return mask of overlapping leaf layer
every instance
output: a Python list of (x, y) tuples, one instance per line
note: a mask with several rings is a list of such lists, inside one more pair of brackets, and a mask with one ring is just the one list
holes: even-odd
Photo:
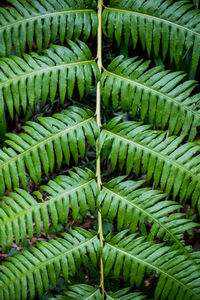
[(86, 138), (91, 146), (95, 147), (95, 139), (98, 134), (97, 126), (93, 116), (93, 112), (89, 110), (84, 110), (80, 108), (72, 107), (71, 110), (63, 111), (63, 114), (56, 114), (52, 117), (48, 117), (38, 118), (40, 124), (29, 121), (23, 128), (25, 132), (18, 135), (11, 133), (6, 135), (10, 138), (5, 142), (11, 147), (6, 147), (0, 150), (0, 193), (3, 194), (6, 188), (12, 191), (12, 187), (17, 188), (21, 182), (24, 188), (28, 183), (27, 172), (32, 179), (36, 184), (40, 183), (43, 169), (45, 175), (47, 175), (54, 170), (55, 164), (59, 169), (64, 159), (67, 165), (73, 157), (74, 163), (78, 163), (79, 155), (83, 158), (85, 154), (86, 145)]
[[(192, 65), (189, 76), (194, 79), (198, 69), (200, 50), (200, 10), (194, 8), (192, 1), (150, 0), (112, 0), (108, 1), (80, 0), (8, 0), (11, 6), (0, 9), (0, 130), (2, 147), (0, 151), (0, 250), (7, 257), (0, 263), (0, 300), (50, 299), (54, 300), (81, 299), (99, 300), (103, 299), (134, 300), (153, 299), (160, 300), (200, 300), (200, 253), (192, 248), (189, 238), (193, 232), (195, 238), (198, 234), (196, 219), (200, 208), (200, 147), (199, 143), (200, 111), (200, 99), (197, 81), (185, 79), (186, 74), (181, 71), (168, 71), (169, 65), (182, 71), (182, 61)], [(52, 109), (52, 116), (34, 118), (18, 129), (6, 134), (7, 138), (4, 144), (6, 124), (28, 113), (26, 120), (30, 119), (35, 109)], [(148, 61), (132, 56), (133, 48), (141, 55), (143, 49), (153, 60)], [(102, 45), (111, 50), (103, 59), (104, 67), (101, 61)], [(55, 293), (60, 276), (66, 289)], [(97, 95), (96, 114), (93, 109), (95, 91)], [(106, 122), (101, 126), (100, 99), (102, 99), (102, 119)], [(14, 255), (10, 252), (12, 245), (19, 250)], [(96, 52), (95, 37), (98, 41), (97, 58)], [(165, 59), (167, 67), (159, 65)], [(197, 8), (199, 1), (193, 1)], [(117, 56), (122, 53), (128, 57)], [(66, 108), (61, 112), (61, 105)]]
[(141, 120), (145, 120), (147, 116), (150, 123), (155, 123), (158, 128), (161, 125), (163, 129), (168, 127), (170, 134), (176, 135), (180, 133), (185, 136), (189, 133), (188, 140), (193, 140), (197, 133), (197, 129), (200, 125), (200, 94), (190, 95), (196, 86), (193, 80), (183, 82), (183, 78), (187, 75), (180, 72), (176, 72), (170, 73), (161, 67), (155, 67), (149, 70), (150, 61), (143, 62), (142, 60), (135, 60), (138, 58), (132, 58), (123, 61), (123, 57), (121, 56), (114, 59), (108, 67), (108, 70), (105, 69), (101, 79), (102, 91), (102, 99), (105, 106), (107, 107), (109, 103), (112, 105), (115, 110), (121, 105), (122, 109), (125, 111), (132, 111), (133, 118), (139, 113)]
[(147, 180), (153, 179), (156, 186), (160, 185), (161, 189), (166, 191), (168, 194), (173, 188), (173, 194), (174, 200), (179, 193), (180, 195), (180, 201), (187, 199), (191, 196), (193, 206), (197, 203), (199, 208), (200, 186), (200, 165), (199, 161), (200, 155), (200, 146), (194, 143), (187, 143), (181, 144), (183, 137), (170, 137), (166, 138), (166, 132), (155, 131), (151, 130), (149, 125), (143, 125), (140, 123), (135, 121), (119, 122), (122, 117), (116, 117), (107, 124), (102, 131), (99, 139), (99, 143), (103, 159), (109, 156), (113, 170), (114, 170), (118, 162), (120, 170), (126, 167), (126, 173), (128, 174), (132, 171), (138, 175), (141, 173), (147, 173)]
[(200, 36), (200, 26), (199, 21), (200, 11), (194, 9), (193, 4), (186, 1), (182, 1), (156, 0), (156, 6), (154, 0), (111, 0), (109, 6), (104, 9), (103, 22), (104, 31), (110, 39), (114, 35), (119, 46), (123, 37), (128, 48), (130, 36), (132, 37), (134, 49), (137, 45), (138, 39), (140, 39), (142, 46), (148, 50), (149, 57), (153, 47), (154, 53), (158, 56), (160, 48), (162, 48), (163, 59), (165, 58), (167, 53), (169, 52), (171, 60), (175, 60), (176, 64), (178, 64), (183, 53), (192, 49), (192, 63), (194, 71), (196, 71), (199, 62), (200, 52), (199, 48)]
[(47, 48), (50, 42), (55, 42), (58, 37), (62, 45), (66, 38), (71, 39), (75, 39), (83, 35), (86, 41), (90, 35), (95, 36), (97, 29), (97, 17), (95, 12), (96, 4), (94, 0), (61, 0), (63, 1), (49, 0), (30, 1), (22, 0), (9, 0), (13, 7), (4, 8), (0, 8), (0, 37), (1, 43), (0, 52), (0, 56), (9, 56), (13, 47), (16, 54), (24, 53), (27, 49), (31, 51), (35, 42), (37, 48), (40, 52), (43, 48)]

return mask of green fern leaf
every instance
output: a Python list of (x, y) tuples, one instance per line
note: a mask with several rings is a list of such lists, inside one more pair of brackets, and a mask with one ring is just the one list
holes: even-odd
[(76, 163), (78, 163), (79, 153), (81, 158), (83, 158), (85, 154), (85, 144), (86, 138), (91, 146), (95, 147), (95, 139), (98, 134), (98, 130), (96, 122), (93, 116), (93, 112), (89, 110), (84, 110), (80, 108), (72, 107), (71, 110), (62, 111), (65, 113), (63, 114), (56, 114), (52, 117), (38, 118), (40, 124), (33, 122), (27, 122), (27, 125), (23, 127), (25, 133), (21, 133), (17, 135), (10, 133), (7, 134), (8, 139), (6, 143), (11, 146), (0, 150), (0, 194), (4, 194), (5, 188), (9, 190), (19, 187), (20, 182), (25, 189), (27, 185), (26, 169), (35, 183), (38, 184), (41, 180), (41, 173), (43, 168), (45, 175), (47, 175), (54, 170), (55, 163), (59, 169), (64, 158), (67, 164), (69, 164), (71, 155)]
[(15, 56), (0, 59), (0, 108), (0, 119), (3, 118), (5, 102), (12, 119), (14, 114), (14, 107), (19, 114), (21, 106), (25, 114), (28, 103), (31, 109), (33, 109), (36, 102), (41, 98), (42, 98), (44, 105), (49, 94), (52, 105), (54, 101), (58, 90), (62, 105), (65, 99), (66, 95), (71, 98), (73, 94), (76, 81), (81, 99), (85, 93), (88, 93), (93, 83), (93, 76), (98, 80), (99, 74), (98, 68), (92, 57), (92, 55), (88, 47), (82, 42), (78, 41), (78, 45), (68, 40), (69, 48), (53, 45), (51, 49), (44, 51), (44, 56), (40, 56), (35, 53), (23, 55), (23, 59)]
[(101, 292), (100, 291), (99, 287), (96, 287), (84, 284), (76, 284), (78, 285), (73, 285), (68, 287), (69, 291), (66, 292), (64, 296), (60, 295), (56, 296), (56, 298), (52, 298), (48, 300), (68, 300), (73, 299), (78, 300), (76, 299), (85, 300), (102, 300)]
[(156, 286), (154, 299), (187, 300), (194, 300), (200, 298), (200, 281), (199, 272), (196, 266), (183, 255), (178, 255), (177, 251), (171, 251), (169, 247), (158, 244), (153, 245), (149, 242), (146, 242), (143, 237), (136, 238), (136, 234), (130, 235), (124, 237), (127, 231), (118, 234), (110, 240), (106, 241), (103, 252), (103, 256), (105, 268), (105, 275), (107, 276), (112, 268), (114, 270), (114, 274), (117, 278), (122, 273), (124, 278), (126, 281), (130, 280), (130, 284), (133, 285), (135, 281), (137, 286), (139, 286), (143, 280), (145, 273), (155, 272), (158, 278), (157, 286)]
[(102, 94), (103, 103), (107, 107), (110, 102), (115, 109), (117, 109), (120, 101), (123, 110), (126, 111), (132, 109), (132, 115), (134, 118), (139, 109), (141, 120), (145, 119), (147, 114), (150, 124), (155, 121), (157, 128), (161, 124), (163, 129), (168, 125), (170, 134), (177, 135), (181, 130), (181, 134), (185, 135), (190, 133), (189, 140), (193, 140), (197, 134), (197, 129), (200, 125), (200, 95), (189, 96), (195, 87), (194, 81), (190, 80), (182, 83), (182, 81), (185, 76), (182, 72), (177, 72), (169, 73), (169, 71), (162, 71), (162, 67), (148, 68), (150, 62), (142, 62), (142, 60), (136, 60), (136, 57), (123, 61), (123, 57), (121, 56), (114, 59), (107, 69), (109, 70), (104, 70), (101, 80)]
[[(76, 299), (85, 300), (101, 300), (102, 298), (99, 287), (98, 288), (96, 287), (84, 284), (79, 284), (71, 286), (68, 287), (69, 291), (64, 294), (67, 296), (59, 295), (54, 298), (48, 299), (51, 300), (68, 300), (73, 299), (78, 300)], [(120, 300), (142, 300), (147, 298), (138, 292), (132, 293), (128, 293), (130, 290), (130, 288), (125, 288), (114, 293), (110, 292), (106, 293), (106, 300), (115, 300), (113, 299)]]
[(106, 300), (116, 300), (114, 299), (119, 300), (140, 300), (147, 299), (146, 296), (143, 295), (139, 292), (129, 293), (130, 289), (131, 288), (125, 288), (122, 290), (120, 290), (114, 293), (110, 292), (106, 293)]
[(16, 193), (13, 192), (9, 193), (9, 197), (1, 197), (0, 208), (0, 245), (3, 250), (5, 250), (6, 246), (11, 247), (14, 239), (18, 246), (20, 241), (24, 244), (28, 233), (28, 235), (30, 240), (32, 240), (34, 233), (34, 226), (36, 229), (37, 238), (40, 234), (42, 229), (41, 224), (43, 224), (43, 227), (46, 234), (49, 234), (50, 217), (51, 215), (51, 220), (54, 227), (57, 228), (58, 222), (63, 223), (68, 219), (69, 210), (71, 207), (72, 213), (72, 218), (76, 221), (79, 215), (83, 216), (90, 210), (94, 213), (95, 208), (96, 196), (98, 193), (98, 189), (97, 184), (94, 178), (95, 176), (89, 169), (87, 172), (78, 168), (75, 168), (76, 172), (70, 172), (70, 176), (58, 176), (53, 180), (49, 181), (48, 185), (39, 188), (48, 193), (45, 197), (45, 202), (42, 198), (42, 202), (37, 202), (27, 191), (18, 188)]
[(63, 233), (61, 238), (55, 238), (48, 241), (39, 242), (36, 247), (30, 247), (29, 250), (21, 250), (21, 252), (5, 260), (0, 267), (0, 299), (4, 300), (27, 299), (36, 299), (36, 291), (40, 298), (48, 289), (49, 281), (55, 287), (57, 279), (62, 275), (67, 281), (69, 276), (74, 275), (79, 268), (82, 262), (86, 263), (88, 259), (96, 266), (100, 248), (98, 239), (96, 234), (87, 231), (80, 228), (75, 229), (77, 230), (71, 230), (69, 234)]
[[(189, 68), (188, 76), (193, 78), (199, 65), (200, 53), (200, 11), (198, 7), (199, 0), (41, 0), (7, 0), (11, 7), (0, 7), (0, 135), (4, 139), (0, 142), (4, 147), (0, 149), (0, 250), (9, 254), (0, 264), (0, 300), (30, 300), (47, 298), (53, 295), (49, 289), (59, 290), (62, 295), (55, 296), (54, 300), (79, 299), (99, 299), (141, 300), (147, 298), (138, 290), (149, 292), (150, 297), (155, 291), (154, 300), (200, 300), (200, 253), (187, 244), (184, 236), (186, 231), (190, 234), (198, 224), (189, 220), (190, 210), (184, 215), (181, 203), (189, 202), (200, 211), (200, 141), (191, 142), (199, 135), (200, 123), (200, 94), (195, 94), (196, 82), (192, 80), (184, 81), (185, 74), (181, 72), (169, 72), (160, 66), (149, 68), (150, 62), (128, 57), (131, 52), (130, 45), (139, 53), (138, 43), (159, 66), (163, 60), (169, 61), (173, 69)], [(27, 122), (18, 135), (15, 130), (5, 135), (10, 126), (8, 120), (13, 121), (19, 115), (31, 114), (38, 105), (53, 104), (57, 98), (63, 106), (67, 99), (78, 101), (78, 93), (80, 100), (93, 101), (96, 93), (96, 114), (87, 108), (72, 107), (54, 115)], [(83, 221), (89, 214), (97, 220), (91, 226), (98, 227), (98, 232), (76, 228), (66, 233), (59, 234), (60, 230), (67, 229), (68, 219)], [(104, 58), (103, 51), (107, 48), (102, 37), (102, 30), (107, 38), (115, 39), (117, 46), (127, 59), (120, 56), (113, 58), (116, 53), (109, 45), (110, 53)], [(90, 170), (72, 166), (81, 164), (81, 159), (93, 170), (96, 164), (96, 175)], [(101, 118), (107, 122), (112, 111), (120, 110), (116, 117), (102, 127)], [(56, 172), (70, 165), (68, 176), (61, 175), (56, 177)], [(87, 45), (79, 40), (88, 41), (97, 53), (95, 60)], [(110, 56), (113, 62), (105, 69), (102, 64)], [(22, 249), (13, 255), (10, 249), (13, 244)], [(109, 293), (106, 289), (110, 281), (117, 284)], [(36, 242), (43, 232), (49, 240)], [(191, 219), (196, 220), (196, 210), (191, 208)], [(86, 270), (86, 276), (80, 285), (78, 278), (83, 277), (82, 270)], [(107, 110), (101, 114), (101, 98)], [(109, 183), (101, 183), (104, 175), (109, 177)], [(126, 176), (114, 177), (112, 170), (118, 175), (126, 171)], [(145, 180), (133, 181), (140, 173)], [(51, 224), (55, 234), (49, 237)], [(105, 238), (104, 229), (112, 231)], [(99, 273), (100, 280), (90, 277)], [(131, 112), (136, 121), (129, 121)], [(145, 187), (152, 182), (153, 188)], [(143, 125), (143, 121), (154, 125)], [(155, 128), (168, 131), (154, 131)], [(113, 231), (120, 231), (113, 237)], [(178, 199), (179, 203), (168, 199)], [(61, 289), (59, 284), (65, 279)], [(97, 40), (97, 52), (94, 44)], [(31, 246), (24, 247), (30, 241)], [(184, 58), (187, 65), (182, 65)], [(34, 184), (36, 191), (31, 191)], [(45, 184), (39, 187), (42, 180)]]
[[(137, 226), (139, 226), (141, 232), (151, 240), (155, 237), (168, 241), (168, 239), (173, 243), (176, 249), (179, 249), (181, 254), (183, 253), (191, 259), (191, 248), (186, 247), (184, 241), (184, 232), (193, 228), (197, 225), (196, 224), (184, 218), (182, 213), (174, 213), (176, 209), (180, 209), (181, 206), (172, 201), (164, 201), (165, 195), (160, 193), (158, 190), (152, 190), (149, 188), (140, 188), (144, 181), (126, 181), (119, 183), (119, 178), (111, 180), (109, 183), (103, 185), (103, 188), (97, 199), (97, 206), (101, 207), (102, 217), (108, 217), (110, 221), (117, 219), (117, 228), (119, 232), (124, 228), (129, 228), (131, 232), (135, 232)], [(149, 233), (148, 234), (145, 222), (152, 225)]]
[(95, 11), (96, 5), (95, 0), (65, 0), (61, 1), (51, 0), (28, 1), (24, 0), (8, 0), (13, 6), (5, 8), (0, 8), (0, 37), (1, 43), (0, 52), (0, 56), (9, 56), (13, 47), (16, 54), (18, 55), (25, 52), (27, 48), (30, 52), (33, 47), (33, 43), (35, 43), (39, 51), (48, 46), (50, 42), (55, 42), (58, 37), (62, 45), (66, 39), (76, 39), (82, 35), (86, 41), (91, 35), (95, 37), (97, 29), (97, 16)]
[(153, 0), (112, 0), (110, 2), (110, 6), (105, 8), (103, 14), (103, 22), (104, 32), (110, 39), (114, 35), (119, 46), (123, 35), (126, 45), (128, 46), (130, 36), (132, 37), (134, 49), (135, 48), (139, 39), (140, 39), (142, 46), (147, 49), (149, 57), (153, 48), (157, 57), (162, 46), (163, 59), (169, 51), (171, 61), (175, 60), (177, 65), (183, 53), (191, 49), (192, 51), (192, 63), (194, 71), (196, 71), (199, 60), (200, 52), (199, 48), (200, 38), (200, 26), (199, 21), (200, 11), (192, 8), (194, 8), (193, 4), (186, 1), (169, 1), (157, 0), (156, 2)]
[(147, 173), (147, 179), (149, 180), (153, 178), (156, 188), (159, 183), (162, 190), (166, 189), (167, 194), (173, 189), (174, 200), (179, 192), (180, 194), (180, 202), (192, 196), (192, 206), (195, 206), (197, 202), (200, 211), (200, 169), (199, 158), (200, 146), (193, 143), (187, 143), (180, 145), (182, 141), (182, 137), (171, 137), (165, 138), (165, 132), (162, 132), (150, 130), (150, 125), (141, 125), (141, 123), (129, 121), (127, 122), (119, 123), (121, 116), (113, 119), (105, 126), (101, 133), (99, 140), (99, 149), (102, 149), (102, 160), (109, 156), (111, 160), (112, 168), (114, 170), (118, 161), (120, 170), (126, 165), (126, 171), (128, 175), (133, 169), (137, 176), (140, 172)]

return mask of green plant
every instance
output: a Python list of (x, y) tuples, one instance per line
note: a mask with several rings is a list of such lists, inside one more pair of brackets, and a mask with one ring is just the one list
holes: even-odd
[[(196, 80), (200, 53), (200, 20), (199, 1), (145, 0), (112, 0), (108, 1), (80, 0), (9, 0), (10, 6), (0, 8), (0, 129), (2, 148), (0, 152), (0, 242), (1, 252), (8, 257), (2, 260), (0, 267), (0, 300), (24, 299), (133, 299), (142, 300), (147, 298), (177, 300), (200, 299), (200, 256), (186, 240), (185, 234), (194, 233), (198, 225), (196, 221), (200, 206), (200, 151), (199, 138), (200, 116), (200, 97)], [(184, 212), (186, 204), (195, 212), (191, 221)]]

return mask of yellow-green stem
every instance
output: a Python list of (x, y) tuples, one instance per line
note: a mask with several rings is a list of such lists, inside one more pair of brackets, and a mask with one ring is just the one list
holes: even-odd
[[(98, 31), (97, 50), (97, 63), (99, 68), (100, 74), (102, 70), (102, 12), (103, 0), (98, 0)], [(101, 103), (100, 84), (100, 80), (97, 84), (96, 101), (96, 111), (97, 123), (100, 130), (101, 124)]]
[[(98, 0), (98, 30), (97, 51), (97, 63), (99, 68), (100, 74), (102, 70), (102, 12), (103, 0)], [(99, 133), (100, 132), (101, 126), (101, 101), (100, 84), (100, 80), (97, 84), (96, 101), (96, 118), (99, 129)], [(101, 248), (103, 251), (103, 243), (104, 237), (103, 239), (102, 221), (102, 217), (101, 212), (99, 209), (98, 216), (98, 231), (100, 242)], [(100, 261), (100, 284), (102, 295), (102, 299), (104, 299), (104, 274), (103, 261), (101, 256)], [(99, 190), (101, 190), (101, 184), (102, 186), (101, 177), (101, 176), (100, 155), (97, 157), (96, 166), (96, 173)], [(98, 144), (97, 146), (97, 154), (98, 152)]]

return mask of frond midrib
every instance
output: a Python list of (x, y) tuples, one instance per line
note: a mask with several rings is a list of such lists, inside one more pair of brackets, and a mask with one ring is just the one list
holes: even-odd
[(186, 285), (185, 285), (179, 280), (175, 277), (171, 275), (167, 272), (152, 264), (147, 262), (146, 261), (139, 258), (117, 247), (106, 242), (106, 243), (109, 247), (113, 248), (118, 251), (122, 253), (124, 256), (128, 256), (137, 261), (141, 263), (146, 265), (152, 269), (163, 274), (167, 277), (169, 277), (174, 281), (175, 281), (180, 285), (181, 285), (186, 289), (190, 291), (191, 293), (197, 297), (199, 297), (199, 295), (197, 294), (191, 289)]
[(0, 26), (0, 30), (5, 30), (7, 28), (23, 23), (30, 21), (32, 21), (38, 19), (42, 19), (46, 17), (50, 17), (55, 15), (59, 15), (71, 13), (71, 14), (75, 13), (79, 13), (95, 12), (95, 10), (93, 9), (79, 9), (77, 10), (61, 10), (57, 12), (53, 12), (46, 14), (33, 16), (29, 18), (24, 18), (15, 22), (10, 23), (1, 27)]
[(188, 173), (191, 177), (195, 179), (196, 181), (200, 179), (200, 176), (199, 176), (195, 174), (191, 171), (183, 166), (183, 165), (178, 163), (174, 160), (171, 159), (167, 156), (162, 154), (162, 153), (155, 151), (152, 149), (146, 146), (140, 144), (136, 142), (122, 136), (118, 134), (112, 132), (105, 129), (102, 130), (105, 131), (109, 136), (109, 134), (121, 139), (131, 144), (135, 145), (140, 148), (147, 151), (147, 150), (153, 154), (160, 157), (163, 161), (168, 161), (171, 165), (175, 165), (178, 169), (182, 169), (185, 173)]
[(64, 67), (70, 67), (76, 65), (89, 64), (96, 61), (94, 60), (96, 59), (92, 59), (92, 60), (81, 61), (73, 62), (74, 63), (61, 64), (53, 66), (49, 66), (46, 68), (42, 68), (28, 72), (25, 72), (25, 74), (19, 75), (2, 82), (0, 82), (0, 88), (6, 85), (6, 84), (10, 84), (12, 82), (16, 80), (20, 80), (20, 79), (41, 73), (46, 72), (46, 73), (52, 71), (52, 70), (61, 69)]
[(97, 293), (99, 290), (99, 288), (97, 288), (94, 293), (93, 293), (88, 297), (83, 300), (87, 300), (94, 296), (96, 293), (97, 295)]
[(125, 9), (113, 8), (105, 6), (106, 11), (107, 10), (119, 12), (124, 13), (134, 14), (139, 16), (147, 18), (147, 17), (158, 21), (164, 22), (170, 25), (181, 29), (193, 33), (191, 34), (198, 35), (200, 38), (200, 33), (198, 32), (183, 26), (184, 25), (177, 24), (179, 23), (172, 22), (166, 19), (157, 17), (152, 15), (138, 12)]
[(123, 200), (123, 201), (128, 203), (130, 205), (141, 211), (149, 217), (153, 219), (155, 222), (155, 223), (159, 224), (159, 226), (163, 228), (172, 238), (178, 245), (179, 243), (180, 249), (181, 247), (186, 254), (186, 255), (190, 257), (190, 255), (181, 242), (177, 239), (175, 235), (168, 230), (168, 228), (151, 214), (134, 203), (130, 201), (124, 197), (121, 196), (113, 191), (109, 189), (104, 186), (103, 185), (103, 189), (107, 190), (112, 194)]
[(170, 97), (164, 93), (162, 93), (155, 89), (151, 88), (144, 84), (140, 83), (137, 81), (130, 79), (129, 79), (125, 77), (109, 71), (105, 69), (104, 68), (104, 72), (109, 74), (110, 75), (120, 79), (126, 81), (130, 83), (138, 86), (153, 93), (163, 97), (188, 111), (190, 111), (193, 115), (197, 115), (199, 119), (200, 117), (200, 113), (197, 113), (199, 112), (193, 110), (187, 106), (180, 102)]
[(84, 184), (77, 186), (76, 187), (66, 191), (60, 194), (56, 195), (52, 197), (50, 197), (44, 202), (39, 203), (36, 205), (32, 206), (27, 209), (25, 209), (19, 213), (15, 213), (12, 217), (7, 218), (4, 222), (0, 222), (0, 226), (3, 226), (9, 223), (11, 223), (16, 219), (20, 218), (21, 216), (26, 215), (30, 212), (35, 210), (35, 209), (40, 207), (40, 208), (53, 202), (60, 198), (77, 190), (81, 189), (85, 186), (90, 184), (91, 182), (95, 181), (95, 179), (91, 179), (90, 181), (84, 183)]
[[(43, 262), (36, 266), (34, 264), (33, 268), (30, 269), (26, 272), (20, 274), (18, 274), (22, 276), (17, 276), (11, 280), (9, 280), (9, 285), (18, 279), (19, 280), (25, 276), (26, 277), (31, 273), (33, 274), (36, 270), (42, 268), (42, 267), (51, 263), (53, 263), (54, 260), (58, 260), (63, 256), (67, 255), (67, 254), (76, 250), (90, 243), (94, 240), (98, 238), (97, 237), (96, 235), (89, 239), (87, 239), (82, 243), (81, 243), (70, 249), (67, 249), (67, 250), (56, 255), (55, 253), (53, 256), (53, 257), (47, 259)], [(0, 286), (0, 289), (5, 289), (3, 288), (8, 286), (8, 285), (4, 284)], [(33, 253), (32, 255), (34, 256)]]
[(50, 140), (52, 139), (52, 140), (56, 137), (74, 129), (78, 127), (83, 125), (83, 124), (91, 121), (94, 117), (91, 117), (73, 126), (69, 127), (66, 128), (66, 129), (56, 132), (58, 133), (52, 134), (47, 138), (44, 137), (44, 139), (42, 141), (38, 142), (34, 145), (21, 153), (20, 153), (13, 157), (2, 163), (0, 163), (0, 169), (2, 169), (5, 165), (9, 165), (12, 161), (19, 159), (19, 157), (24, 156), (25, 156), (26, 153), (33, 151), (33, 149), (37, 148), (41, 145), (46, 143)]

